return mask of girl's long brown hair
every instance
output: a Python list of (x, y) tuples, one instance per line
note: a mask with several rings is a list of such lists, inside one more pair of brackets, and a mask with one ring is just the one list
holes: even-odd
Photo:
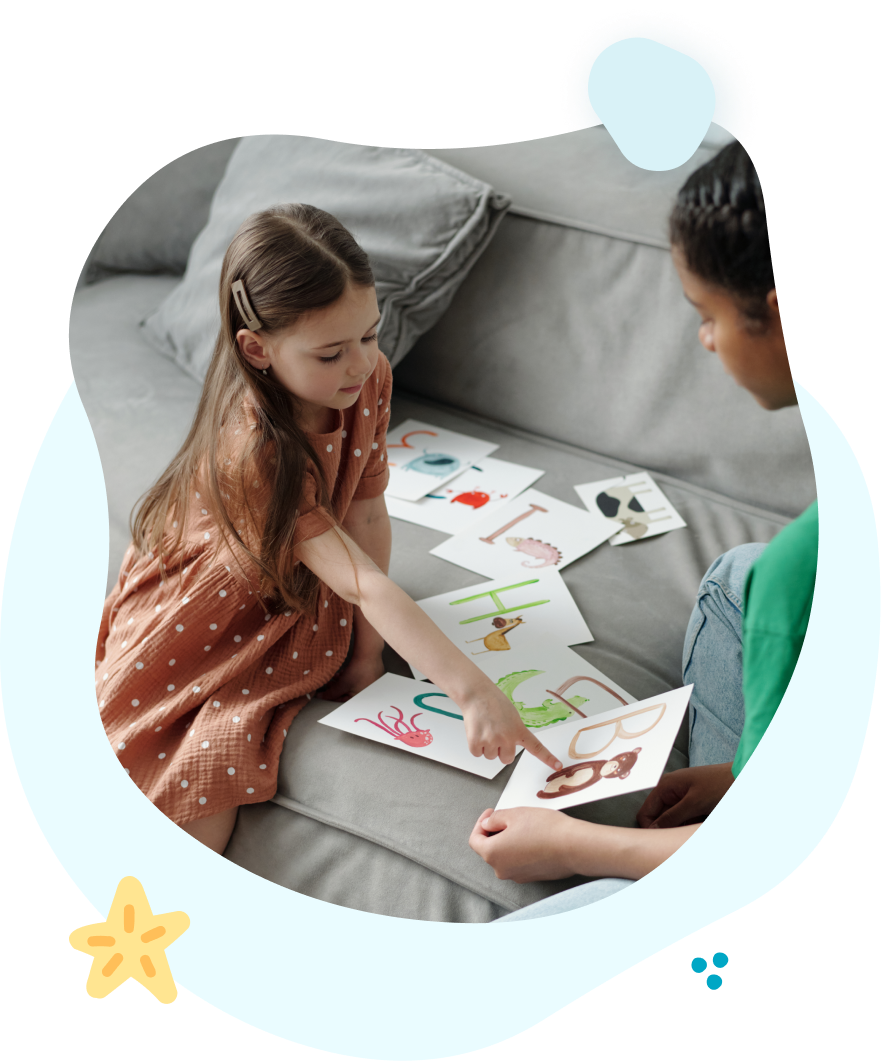
[[(224, 257), (219, 288), (221, 326), (194, 420), (183, 446), (154, 486), (144, 495), (131, 517), (132, 538), (140, 554), (155, 553), (165, 578), (166, 560), (181, 555), (190, 504), (197, 488), (207, 490), (210, 510), (226, 542), (255, 567), (259, 580), (258, 592), (270, 606), (306, 611), (313, 607), (319, 584), (317, 577), (294, 558), (295, 530), (307, 466), (313, 464), (319, 489), (319, 503), (331, 514), (330, 491), (321, 474), (321, 464), (299, 421), (299, 401), (269, 374), (252, 367), (242, 355), (235, 335), (247, 326), (231, 293), (231, 284), (240, 279), (265, 335), (291, 328), (304, 313), (336, 303), (348, 285), (373, 286), (374, 280), (367, 255), (340, 222), (323, 210), (304, 204), (285, 204), (252, 215), (238, 229)], [(251, 403), (257, 423), (244, 444), (230, 448), (231, 426), (242, 419), (243, 406)], [(248, 498), (255, 472), (263, 492), (258, 512)]]

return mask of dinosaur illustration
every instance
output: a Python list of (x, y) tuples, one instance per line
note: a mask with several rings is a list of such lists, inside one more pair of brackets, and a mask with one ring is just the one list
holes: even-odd
[(496, 684), (514, 705), (526, 726), (530, 728), (540, 728), (564, 721), (576, 713), (583, 714), (577, 709), (588, 700), (584, 697), (572, 696), (567, 703), (561, 703), (557, 699), (549, 698), (543, 701), (541, 705), (536, 707), (527, 707), (524, 701), (516, 701), (513, 694), (520, 684), (545, 672), (535, 669), (513, 672), (499, 679)]
[(532, 565), (523, 560), (521, 566), (531, 569), (535, 569), (557, 565), (562, 559), (562, 555), (556, 547), (532, 538), (508, 537), (505, 541), (516, 550), (544, 562)]

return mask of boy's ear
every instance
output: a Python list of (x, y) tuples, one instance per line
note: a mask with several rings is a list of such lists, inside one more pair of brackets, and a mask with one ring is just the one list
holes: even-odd
[(770, 310), (779, 314), (779, 306), (776, 292), (776, 288), (772, 288), (768, 293), (766, 297), (767, 304)]
[(243, 357), (255, 368), (262, 370), (270, 366), (270, 359), (264, 348), (264, 339), (258, 334), (248, 329), (240, 329), (236, 335), (236, 340)]

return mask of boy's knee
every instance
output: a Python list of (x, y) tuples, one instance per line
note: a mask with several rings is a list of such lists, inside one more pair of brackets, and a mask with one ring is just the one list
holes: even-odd
[(716, 595), (720, 592), (730, 601), (741, 607), (747, 575), (766, 547), (766, 543), (746, 543), (730, 550), (718, 557), (709, 568), (700, 585), (698, 596), (706, 594)]

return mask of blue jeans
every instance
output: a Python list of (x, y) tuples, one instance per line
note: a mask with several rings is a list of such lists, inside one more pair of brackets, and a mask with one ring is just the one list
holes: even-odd
[[(689, 765), (696, 766), (733, 761), (744, 723), (744, 707), (742, 689), (742, 618), (744, 589), (747, 574), (766, 546), (757, 542), (736, 547), (716, 559), (706, 573), (700, 584), (695, 605), (687, 627), (683, 651), (683, 679), (685, 684), (695, 683), (689, 706)], [(614, 878), (596, 880), (568, 890), (500, 918), (505, 922), (553, 915), (590, 904), (628, 886), (632, 881)]]

